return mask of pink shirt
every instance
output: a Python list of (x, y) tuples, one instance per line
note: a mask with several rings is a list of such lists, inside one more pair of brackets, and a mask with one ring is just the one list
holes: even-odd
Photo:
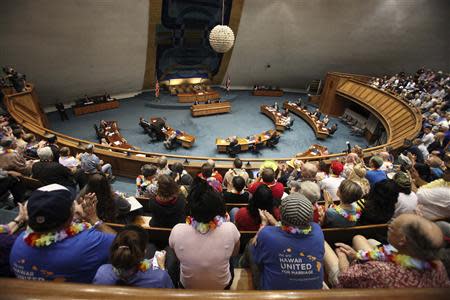
[(175, 251), (176, 255), (180, 261), (180, 280), (183, 286), (187, 289), (224, 289), (229, 283), (231, 279), (231, 274), (229, 268), (229, 260), (233, 252), (235, 245), (239, 240), (240, 234), (235, 225), (229, 221), (214, 229), (205, 234), (198, 233), (191, 225), (185, 224), (177, 224), (172, 230), (169, 239), (169, 245)]

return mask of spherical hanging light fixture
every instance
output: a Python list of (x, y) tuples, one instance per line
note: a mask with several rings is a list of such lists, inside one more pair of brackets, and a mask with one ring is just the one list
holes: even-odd
[(209, 35), (209, 40), (210, 44), (214, 51), (220, 53), (224, 53), (228, 51), (233, 47), (235, 38), (234, 34), (232, 30), (229, 26), (223, 25), (224, 21), (224, 0), (222, 2), (222, 25), (216, 25), (211, 31)]
[(234, 43), (234, 38), (235, 40), (234, 34), (231, 28), (225, 25), (216, 25), (211, 31), (209, 37), (210, 44), (211, 46), (214, 50), (215, 51), (219, 53), (224, 53), (228, 51), (233, 47)]

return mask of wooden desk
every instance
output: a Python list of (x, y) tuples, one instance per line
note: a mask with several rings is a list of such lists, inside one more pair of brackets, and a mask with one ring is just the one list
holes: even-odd
[(305, 152), (299, 153), (296, 154), (296, 157), (309, 157), (320, 156), (325, 155), (327, 151), (327, 147), (317, 144), (312, 144)]
[(294, 103), (284, 102), (283, 107), (293, 113), (300, 117), (307, 122), (314, 131), (316, 138), (320, 139), (324, 139), (328, 137), (329, 135), (328, 128), (324, 127), (322, 122), (313, 117), (311, 117), (310, 113), (306, 110), (300, 107), (296, 104)]
[(191, 105), (191, 115), (194, 117), (201, 116), (218, 114), (225, 113), (229, 113), (231, 110), (231, 103), (227, 101), (224, 102), (216, 103)]
[(284, 92), (281, 90), (277, 90), (261, 89), (256, 89), (258, 90), (254, 90), (252, 93), (253, 96), (262, 96), (275, 97), (279, 97), (283, 96)]
[(207, 91), (188, 93), (178, 93), (178, 102), (183, 103), (191, 103), (196, 101), (201, 102), (205, 102), (209, 100), (213, 100), (221, 98), (220, 97), (219, 93), (217, 91), (211, 90), (213, 91)]
[(119, 101), (115, 100), (111, 101), (98, 103), (95, 103), (87, 105), (78, 105), (72, 106), (75, 115), (77, 116), (85, 114), (90, 113), (117, 108), (119, 107)]
[(282, 112), (277, 112), (274, 108), (268, 105), (261, 105), (260, 109), (261, 113), (262, 113), (269, 117), (274, 123), (277, 131), (279, 131), (283, 132), (286, 128), (287, 122), (281, 113)]
[[(177, 136), (176, 135), (176, 140), (181, 143), (182, 147), (187, 148), (191, 148), (193, 145), (195, 141), (195, 136), (190, 135), (183, 131), (178, 131)], [(151, 123), (164, 122), (164, 128), (166, 129), (164, 133), (167, 139), (174, 131), (177, 132), (177, 131), (169, 126), (162, 118), (157, 117), (153, 117), (149, 119)]]
[[(250, 150), (250, 146), (256, 145), (255, 144), (261, 144), (265, 146), (267, 142), (276, 132), (276, 131), (272, 129), (272, 130), (265, 131), (259, 134), (254, 135), (250, 136), (249, 135), (250, 139), (239, 137), (237, 137), (238, 143), (239, 146), (240, 144), (240, 150), (241, 152)], [(227, 152), (227, 148), (230, 144), (230, 139), (216, 138), (216, 144), (218, 152), (225, 153)]]
[(134, 147), (128, 143), (126, 139), (121, 135), (116, 121), (107, 121), (105, 126), (101, 124), (100, 123), (100, 128), (103, 136), (111, 146), (126, 149), (134, 149)]

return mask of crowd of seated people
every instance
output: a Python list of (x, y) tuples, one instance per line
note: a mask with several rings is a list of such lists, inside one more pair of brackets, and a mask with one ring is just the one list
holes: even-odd
[(15, 92), (22, 92), (26, 90), (26, 76), (23, 74), (17, 72), (14, 68), (10, 67), (3, 67), (2, 70), (5, 75), (4, 77), (0, 77), (0, 89), (11, 87), (14, 88)]
[[(181, 163), (168, 164), (167, 158), (161, 156), (156, 165), (144, 165), (136, 181), (136, 196), (147, 198), (149, 204), (141, 213), (151, 216), (149, 226), (172, 228), (167, 247), (147, 245), (149, 238), (141, 227), (127, 226), (118, 234), (104, 222), (128, 224), (134, 222), (126, 199), (111, 190), (112, 167), (95, 156), (93, 145), (88, 145), (84, 154), (73, 156), (52, 137), (40, 142), (15, 130), (20, 128), (6, 116), (2, 117), (0, 165), (0, 192), (11, 194), (18, 211), (16, 218), (0, 227), (1, 253), (8, 253), (0, 259), (2, 276), (14, 276), (21, 279), (47, 280), (133, 286), (148, 288), (230, 289), (236, 266), (249, 268), (253, 274), (253, 288), (266, 290), (291, 289), (358, 288), (450, 287), (449, 270), (450, 168), (449, 137), (448, 122), (425, 122), (419, 140), (406, 141), (402, 150), (397, 153), (387, 147), (365, 158), (360, 147), (350, 148), (346, 156), (327, 162), (306, 162), (298, 159), (284, 162), (267, 161), (255, 172), (245, 169), (239, 159), (235, 159), (233, 167), (222, 176), (215, 168), (214, 161), (205, 162), (198, 174), (188, 174)], [(339, 228), (389, 223), (386, 236), (354, 236), (352, 245), (326, 242), (322, 228)], [(31, 175), (36, 177), (45, 185), (26, 196), (17, 188), (21, 177)], [(255, 237), (246, 245), (237, 265), (231, 258), (240, 255), (240, 230), (255, 230)], [(88, 177), (82, 188), (75, 176), (78, 170)], [(226, 205), (231, 203), (245, 204), (227, 211)], [(57, 170), (52, 174), (44, 174), (48, 167)]]

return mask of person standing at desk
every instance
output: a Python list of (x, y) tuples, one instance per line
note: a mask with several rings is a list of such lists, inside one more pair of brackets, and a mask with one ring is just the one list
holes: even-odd
[(55, 108), (56, 108), (60, 116), (61, 120), (61, 121), (68, 120), (69, 120), (69, 119), (65, 110), (64, 104), (60, 102), (55, 104)]

